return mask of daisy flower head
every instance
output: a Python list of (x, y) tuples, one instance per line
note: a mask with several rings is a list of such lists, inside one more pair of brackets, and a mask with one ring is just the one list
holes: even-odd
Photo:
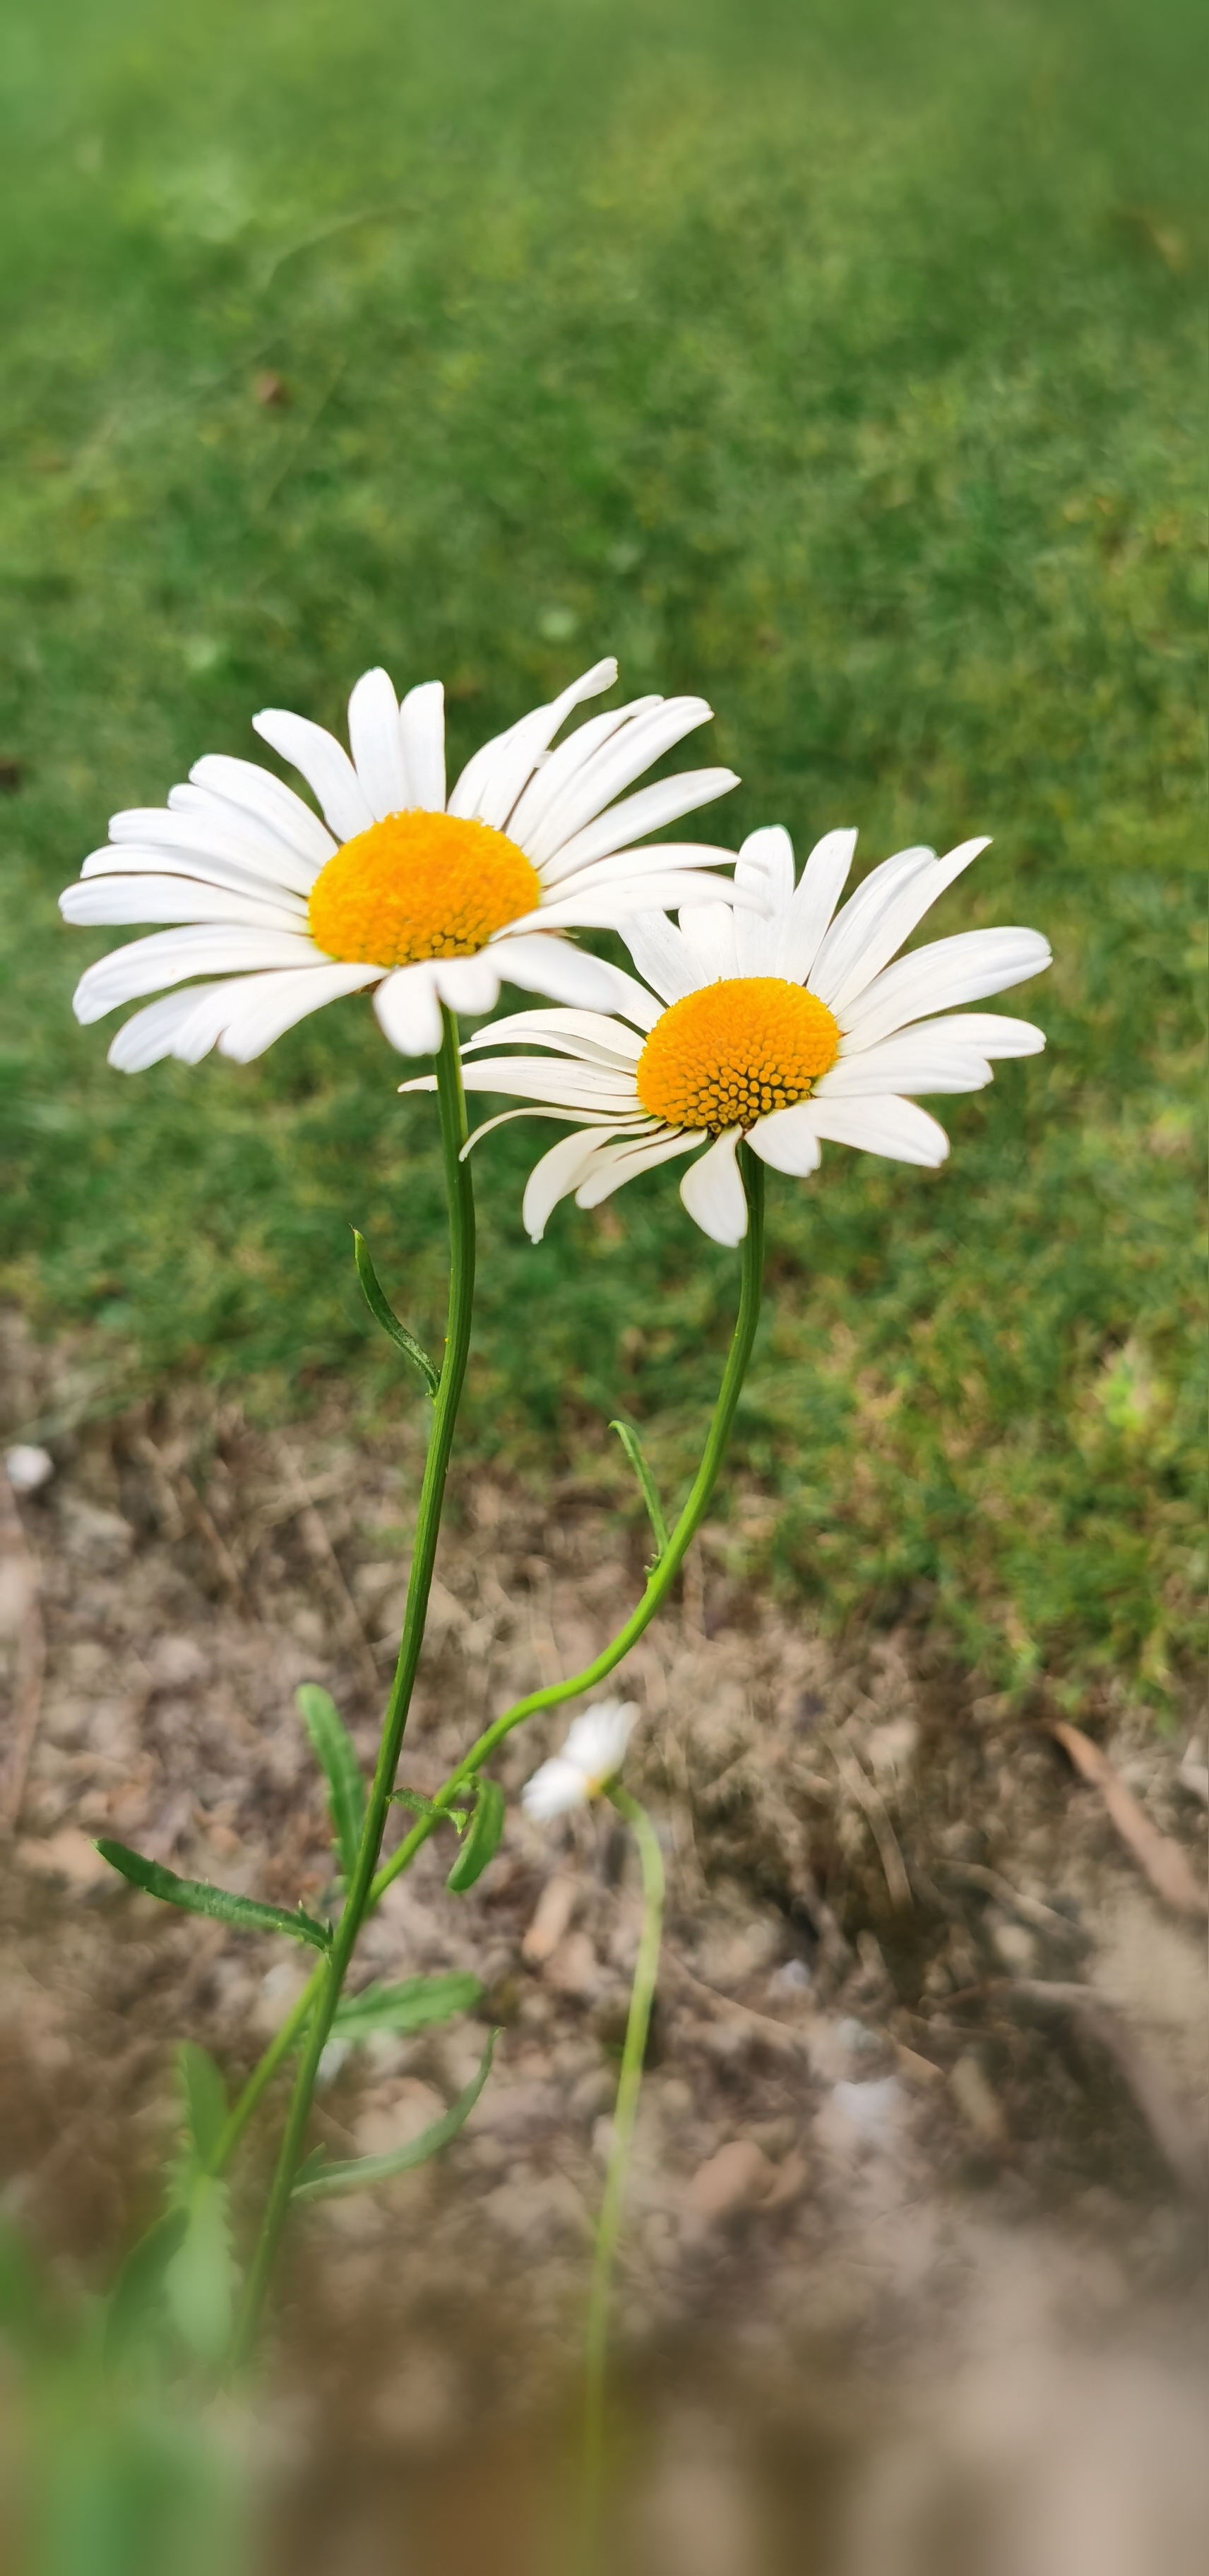
[(370, 986), (384, 1034), (404, 1054), (432, 1053), (441, 1043), (441, 1006), (473, 1016), (495, 1007), (502, 980), (564, 1004), (608, 1008), (616, 991), (610, 970), (571, 944), (568, 931), (616, 926), (634, 909), (677, 904), (715, 887), (705, 870), (730, 863), (731, 852), (691, 842), (644, 846), (644, 838), (738, 783), (727, 768), (688, 771), (628, 793), (635, 780), (712, 713), (702, 698), (648, 696), (587, 720), (553, 749), (554, 738), (573, 708), (614, 685), (618, 666), (609, 658), (479, 749), (446, 795), (443, 689), (438, 681), (415, 686), (400, 702), (384, 669), (365, 673), (348, 702), (350, 753), (318, 724), (274, 709), (252, 718), (261, 739), (303, 775), (323, 815), (260, 765), (216, 754), (201, 758), (163, 806), (115, 815), (107, 847), (90, 855), (60, 905), (73, 924), (171, 924), (106, 956), (85, 971), (73, 1000), (78, 1019), (90, 1023), (123, 1002), (159, 995), (118, 1030), (108, 1061), (131, 1072), (169, 1056), (195, 1063), (214, 1047), (237, 1061), (251, 1061), (290, 1027), (329, 1001)]
[[(1047, 940), (1028, 928), (972, 930), (896, 955), (935, 901), (988, 843), (973, 839), (941, 859), (927, 848), (909, 848), (883, 861), (837, 911), (855, 849), (855, 832), (833, 831), (815, 846), (797, 883), (789, 834), (774, 826), (752, 833), (737, 856), (731, 904), (694, 898), (679, 911), (679, 928), (655, 910), (625, 923), (623, 935), (645, 983), (618, 975), (618, 999), (610, 1016), (574, 1009), (525, 1011), (476, 1034), (463, 1050), (466, 1089), (515, 1095), (541, 1107), (502, 1115), (549, 1114), (574, 1128), (538, 1161), (524, 1194), (524, 1223), (537, 1242), (556, 1203), (571, 1194), (582, 1208), (597, 1205), (630, 1178), (667, 1160), (695, 1156), (679, 1187), (687, 1211), (712, 1240), (733, 1246), (746, 1232), (748, 1210), (735, 1152), (742, 1137), (772, 1169), (803, 1178), (816, 1170), (825, 1140), (923, 1166), (939, 1166), (949, 1151), (945, 1131), (912, 1095), (971, 1091), (989, 1083), (995, 1058), (1034, 1054), (1044, 1047), (1043, 1032), (1018, 1018), (958, 1010), (1042, 971), (1051, 962)], [(482, 1048), (530, 1042), (547, 1050), (539, 1055), (481, 1054)]]
[(619, 1774), (638, 1713), (637, 1704), (608, 1700), (587, 1708), (574, 1719), (560, 1753), (543, 1763), (522, 1789), (522, 1803), (531, 1817), (541, 1824), (600, 1796)]

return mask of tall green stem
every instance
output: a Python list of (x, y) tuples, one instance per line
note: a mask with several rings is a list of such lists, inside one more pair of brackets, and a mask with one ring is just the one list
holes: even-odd
[(599, 2543), (603, 2499), (605, 2382), (612, 2275), (623, 2215), (625, 2194), (659, 1962), (665, 1882), (662, 1856), (654, 1826), (645, 1809), (617, 1782), (608, 1795), (634, 1833), (640, 1857), (644, 1899), (643, 1922), (633, 1979), (604, 2192), (597, 2230), (588, 2308), (585, 2359), (584, 2468), (585, 2539), (593, 2555)]
[[(535, 1713), (577, 1696), (604, 1680), (642, 1634), (665, 1599), (705, 1513), (719, 1471), (749, 1361), (759, 1317), (763, 1266), (763, 1164), (743, 1145), (739, 1157), (748, 1203), (748, 1231), (742, 1247), (742, 1274), (738, 1315), (702, 1461), (667, 1547), (651, 1573), (639, 1603), (619, 1633), (590, 1665), (567, 1679), (529, 1694), (491, 1723), (434, 1795), (432, 1816), (419, 1819), (371, 1881), (365, 1911), (372, 1911), (395, 1878), (408, 1868), (433, 1831), (442, 1811), (454, 1802), (459, 1791), (517, 1725)], [(213, 2170), (223, 2171), (272, 2074), (292, 2049), (325, 1983), (326, 1969), (317, 1969), (245, 2086), (232, 2111), (215, 2154)]]
[(320, 1973), (271, 2188), (249, 2276), (233, 2352), (236, 2365), (247, 2357), (254, 2339), (301, 2155), (319, 2065), (362, 1923), (375, 1898), (373, 1884), (423, 1641), (449, 1461), (468, 1354), (474, 1289), (475, 1241), (473, 1194), (468, 1164), (461, 1156), (467, 1132), (456, 1023), (444, 1010), (442, 1044), (437, 1060), (437, 1084), (450, 1231), (450, 1285), (445, 1349), (422, 1482), (403, 1628), (357, 1860), (331, 1950)]

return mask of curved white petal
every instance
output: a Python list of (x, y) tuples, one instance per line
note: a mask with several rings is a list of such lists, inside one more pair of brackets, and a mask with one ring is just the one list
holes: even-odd
[(323, 823), (286, 783), (258, 765), (226, 755), (206, 754), (193, 764), (189, 772), (190, 781), (245, 813), (282, 838), (301, 857), (321, 866), (337, 846)]
[(770, 1114), (749, 1130), (748, 1141), (752, 1148), (769, 1167), (794, 1177), (807, 1177), (817, 1169), (821, 1158), (819, 1140), (806, 1103), (801, 1103)]
[(862, 993), (846, 1015), (845, 1036), (865, 1046), (918, 1018), (989, 996), (1043, 971), (1051, 962), (1050, 946), (1042, 935), (1028, 928), (1012, 926), (960, 933), (924, 947), (890, 965)]
[(690, 732), (711, 718), (712, 710), (703, 698), (686, 697), (665, 700), (633, 717), (586, 762), (575, 771), (540, 826), (530, 834), (528, 854), (539, 869), (575, 835), (579, 834), (640, 775)]
[(611, 709), (586, 720), (561, 743), (540, 758), (531, 779), (517, 803), (510, 819), (510, 837), (529, 855), (529, 840), (536, 834), (572, 777), (608, 739), (640, 713), (663, 703), (657, 693)]
[(735, 939), (740, 976), (765, 976), (777, 973), (783, 918), (794, 887), (794, 862), (791, 838), (781, 826), (771, 826), (754, 831), (744, 841), (737, 856), (734, 875)]
[(536, 1243), (542, 1239), (550, 1214), (561, 1199), (571, 1194), (604, 1148), (607, 1131), (577, 1129), (573, 1134), (561, 1138), (542, 1156), (529, 1175), (522, 1202), (522, 1221), (531, 1240)]
[[(230, 859), (278, 885), (286, 886), (306, 900), (325, 860), (300, 854), (292, 840), (209, 788), (188, 781), (169, 790), (168, 805), (172, 847), (196, 846)], [(336, 846), (323, 824), (311, 816), (329, 856)], [(150, 845), (164, 845), (163, 831), (150, 834)]]
[(108, 1051), (108, 1062), (113, 1068), (131, 1073), (141, 1071), (173, 1054), (179, 1033), (202, 1002), (229, 988), (225, 985), (189, 986), (160, 997), (125, 1021), (116, 1033)]
[(84, 971), (73, 998), (74, 1013), (83, 1024), (91, 1024), (119, 1004), (178, 984), (195, 975), (238, 973), (327, 962), (311, 940), (280, 932), (264, 932), (241, 926), (194, 925), (160, 932), (111, 952)]
[(370, 828), (375, 816), (352, 763), (337, 740), (320, 726), (287, 710), (267, 709), (252, 716), (253, 727), (265, 741), (304, 776), (314, 792), (331, 829), (341, 843)]
[(399, 703), (389, 674), (380, 666), (364, 673), (353, 688), (348, 705), (349, 742), (358, 780), (375, 820), (403, 810), (415, 800), (409, 795), (401, 735)]
[(562, 1750), (562, 1756), (578, 1766), (589, 1782), (598, 1786), (611, 1779), (620, 1771), (638, 1714), (637, 1704), (610, 1699), (585, 1708), (572, 1720)]
[(433, 965), (429, 962), (407, 966), (387, 975), (378, 986), (374, 996), (374, 1008), (386, 1037), (397, 1050), (409, 1056), (436, 1053), (442, 1042), (441, 1008)]
[[(582, 1769), (574, 1762), (564, 1756), (556, 1756), (544, 1763), (522, 1788), (521, 1798), (524, 1808), (535, 1822), (545, 1823), (587, 1802), (590, 1794), (589, 1784)], [(532, 1239), (540, 1240), (540, 1233)]]
[(810, 973), (811, 989), (827, 1002), (830, 993), (842, 985), (854, 962), (862, 955), (877, 926), (906, 887), (927, 876), (936, 864), (935, 852), (922, 846), (899, 851), (872, 869), (835, 918), (819, 948)]
[(123, 925), (157, 922), (184, 924), (231, 923), (299, 933), (305, 924), (305, 911), (292, 899), (244, 896), (222, 886), (208, 885), (199, 879), (155, 874), (113, 875), (84, 878), (65, 889), (59, 900), (62, 917), (76, 925)]
[[(626, 848), (578, 868), (549, 888), (544, 879), (542, 903), (563, 906), (597, 890), (631, 883), (641, 895), (650, 879), (674, 881), (682, 870), (690, 886), (696, 872), (732, 866), (736, 854), (727, 847), (708, 843), (666, 842)], [(711, 878), (703, 890), (706, 899), (732, 901), (732, 881)], [(695, 900), (690, 892), (684, 900)]]
[(882, 1156), (934, 1168), (947, 1158), (950, 1143), (944, 1129), (913, 1101), (887, 1095), (873, 1100), (833, 1102), (814, 1099), (802, 1106), (808, 1109), (816, 1132), (820, 1137)]
[(477, 818), (503, 830), (531, 774), (564, 720), (576, 705), (612, 686), (618, 677), (615, 658), (606, 657), (584, 673), (554, 700), (536, 709), (482, 747), (463, 770), (448, 800), (448, 812), (469, 818)]
[(614, 1018), (583, 1010), (552, 1008), (548, 1010), (528, 1010), (497, 1020), (465, 1041), (463, 1053), (470, 1056), (476, 1049), (508, 1041), (541, 1043), (592, 1062), (631, 1072), (641, 1053), (643, 1042), (633, 1031)]
[(683, 1176), (680, 1186), (681, 1199), (691, 1217), (709, 1238), (724, 1246), (735, 1246), (747, 1235), (748, 1215), (746, 1199), (736, 1160), (739, 1132), (736, 1128), (720, 1136)]
[(616, 1000), (616, 971), (568, 942), (536, 929), (523, 932), (506, 932), (490, 943), (486, 953), (501, 977), (525, 991), (536, 992), (552, 1000), (586, 1008), (608, 1010)]
[(929, 909), (988, 844), (986, 838), (967, 841), (911, 881), (882, 912), (842, 977), (828, 975), (829, 989), (823, 997), (837, 1015), (843, 1014), (869, 982), (894, 956)]
[(410, 805), (430, 813), (445, 810), (446, 791), (444, 689), (440, 681), (418, 684), (405, 695), (398, 713)]
[(888, 1093), (938, 1092), (959, 1093), (984, 1087), (992, 1080), (991, 1066), (984, 1053), (963, 1032), (959, 1016), (944, 1026), (921, 1024), (897, 1032), (873, 1046), (843, 1054), (813, 1088), (813, 1098), (853, 1098)]
[(679, 913), (679, 929), (703, 984), (738, 976), (735, 914), (730, 903), (714, 902), (682, 906)]
[(573, 880), (568, 888), (559, 890), (535, 912), (522, 917), (515, 926), (518, 931), (539, 925), (545, 928), (623, 928), (637, 912), (645, 913), (657, 907), (661, 910), (718, 898), (718, 882), (683, 865), (655, 874), (621, 874), (621, 861), (601, 862), (601, 872), (617, 870), (617, 877), (581, 888), (579, 880)]
[(478, 1016), (494, 1008), (499, 997), (500, 971), (492, 957), (497, 953), (487, 950), (472, 956), (432, 961), (438, 993), (448, 1008), (455, 1013)]
[(363, 988), (381, 974), (381, 969), (367, 964), (331, 963), (296, 971), (249, 979), (241, 988), (236, 988), (217, 1042), (221, 1054), (237, 1062), (253, 1061), (290, 1028), (317, 1009)]
[(538, 871), (545, 886), (559, 883), (574, 871), (604, 857), (611, 856), (722, 796), (739, 783), (737, 774), (723, 767), (679, 773), (671, 779), (658, 781), (607, 809), (606, 813), (564, 843), (553, 857), (539, 864)]
[[(111, 877), (115, 874), (170, 875), (185, 880), (223, 887), (249, 900), (272, 903), (291, 913), (303, 927), (307, 917), (307, 901), (281, 877), (270, 877), (266, 867), (239, 863), (237, 857), (200, 846), (200, 833), (191, 842), (180, 828), (188, 818), (163, 813), (157, 818), (162, 825), (179, 827), (158, 847), (139, 846), (126, 842), (90, 853), (81, 865), (81, 881)], [(300, 874), (302, 863), (293, 862)]]
[(640, 973), (667, 1005), (715, 980), (699, 970), (687, 940), (660, 911), (644, 911), (627, 918), (622, 936)]
[(504, 1058), (471, 1058), (463, 1062), (463, 1082), (467, 1092), (493, 1092), (585, 1110), (590, 1114), (632, 1116), (636, 1108), (636, 1095), (632, 1075), (588, 1063), (544, 1056)]
[(592, 1172), (576, 1191), (576, 1203), (583, 1208), (593, 1208), (639, 1174), (696, 1149), (704, 1140), (704, 1131), (679, 1130), (670, 1134), (666, 1132), (622, 1138), (601, 1154)]
[[(910, 1032), (912, 1037), (951, 1037), (974, 1048), (987, 1059), (1026, 1057), (1044, 1052), (1046, 1044), (1045, 1033), (1036, 1025), (1010, 1015), (962, 1012), (953, 1015), (915, 1023)], [(839, 1056), (843, 1060), (850, 1045), (856, 1046), (857, 1041), (843, 1040)]]
[(858, 836), (855, 830), (839, 829), (824, 835), (812, 849), (799, 882), (782, 915), (775, 971), (789, 981), (807, 982), (851, 868)]

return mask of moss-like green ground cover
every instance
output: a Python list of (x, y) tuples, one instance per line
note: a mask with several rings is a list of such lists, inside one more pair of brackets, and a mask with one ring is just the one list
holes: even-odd
[[(907, 840), (996, 836), (926, 932), (1023, 919), (1051, 934), (1056, 972), (1009, 1001), (1044, 1021), (1052, 1051), (943, 1110), (955, 1150), (935, 1177), (829, 1149), (818, 1182), (772, 1186), (772, 1296), (741, 1424), (741, 1455), (773, 1506), (747, 1538), (834, 1617), (926, 1609), (997, 1685), (1045, 1680), (1070, 1705), (1108, 1681), (1168, 1702), (1192, 1643), (1199, 1556), (1197, 1016), (1201, 352), (1190, 11), (1084, 5), (666, 0), (350, 0), (22, 3), (4, 29), (3, 699), (5, 1282), (45, 1326), (94, 1318), (118, 1389), (188, 1369), (224, 1375), (268, 1408), (345, 1372), (375, 1405), (408, 1402), (358, 1300), (345, 1228), (358, 1221), (416, 1328), (438, 1331), (441, 1211), (428, 1103), (402, 1103), (367, 1003), (325, 1012), (255, 1065), (117, 1077), (68, 1009), (75, 974), (109, 940), (63, 929), (54, 898), (118, 806), (155, 802), (204, 747), (254, 753), (250, 710), (277, 702), (338, 724), (351, 680), (381, 658), (400, 683), (443, 673), (458, 752), (613, 648), (627, 689), (701, 687), (718, 710), (705, 753), (743, 771), (726, 834), (783, 819), (803, 847), (833, 823), (859, 822), (865, 864)], [(564, 1208), (535, 1254), (519, 1231), (520, 1180), (542, 1130), (522, 1125), (482, 1151), (483, 1293), (466, 1433), (539, 1473), (582, 1459), (619, 1403), (645, 1424), (669, 1479), (688, 1463), (728, 1329), (735, 1263), (702, 1242), (661, 1174), (589, 1217)]]

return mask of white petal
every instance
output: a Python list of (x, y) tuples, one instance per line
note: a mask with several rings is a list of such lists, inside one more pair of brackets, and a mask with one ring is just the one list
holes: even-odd
[(278, 835), (303, 858), (322, 866), (336, 846), (323, 823), (287, 784), (259, 765), (225, 755), (214, 754), (201, 757), (189, 770), (190, 781), (210, 791), (260, 822)]
[(838, 1016), (844, 1014), (860, 992), (892, 958), (938, 898), (989, 844), (985, 838), (967, 841), (908, 884), (882, 914), (841, 978), (832, 973), (828, 978), (829, 989), (823, 997)]
[(197, 974), (221, 974), (327, 962), (309, 939), (243, 927), (197, 925), (156, 933), (110, 953), (84, 971), (72, 1000), (76, 1017), (85, 1025), (95, 1021), (119, 1004), (180, 983)]
[(702, 982), (714, 982), (735, 977), (739, 974), (734, 911), (723, 901), (682, 906), (679, 915), (679, 928)]
[(840, 829), (824, 835), (812, 850), (783, 917), (775, 971), (789, 981), (808, 982), (819, 949), (826, 934), (851, 867), (858, 835), (854, 830)]
[(886, 1096), (871, 1101), (832, 1102), (813, 1099), (803, 1107), (808, 1108), (815, 1131), (820, 1137), (886, 1157), (929, 1167), (939, 1166), (949, 1154), (949, 1140), (936, 1120), (910, 1100)]
[(583, 1208), (593, 1208), (638, 1175), (693, 1150), (704, 1141), (704, 1131), (676, 1131), (637, 1138), (623, 1138), (602, 1152), (591, 1174), (576, 1192), (576, 1203)]
[(616, 971), (564, 940), (537, 930), (512, 934), (507, 931), (490, 943), (488, 953), (500, 977), (525, 991), (535, 992), (556, 1001), (587, 1008), (608, 1010), (617, 997)]
[(570, 779), (604, 743), (638, 714), (663, 702), (657, 693), (589, 718), (561, 743), (539, 759), (533, 776), (510, 817), (510, 837), (528, 854), (529, 841), (543, 823)]
[(444, 696), (441, 682), (428, 682), (412, 688), (403, 699), (400, 711), (400, 725), (410, 805), (428, 812), (443, 812), (446, 798)]
[[(631, 881), (640, 890), (648, 878), (733, 866), (736, 854), (727, 847), (708, 843), (669, 842), (638, 846), (617, 851), (572, 870), (555, 884), (543, 877), (543, 900), (563, 904), (587, 891)], [(709, 883), (704, 892), (710, 900), (733, 900), (732, 881), (720, 879)]]
[(552, 1008), (548, 1010), (527, 1010), (501, 1019), (466, 1040), (463, 1053), (468, 1056), (476, 1049), (510, 1040), (545, 1044), (571, 1055), (582, 1055), (585, 1061), (611, 1066), (619, 1072), (631, 1071), (642, 1051), (642, 1041), (632, 1030), (609, 1016), (580, 1010)]
[(176, 1037), (200, 1001), (227, 989), (226, 985), (190, 986), (161, 997), (135, 1014), (119, 1028), (110, 1047), (107, 1060), (112, 1067), (131, 1073), (143, 1070), (173, 1053)]
[(748, 1223), (747, 1203), (736, 1159), (739, 1132), (736, 1128), (719, 1137), (685, 1174), (680, 1185), (681, 1200), (692, 1218), (712, 1240), (726, 1246), (736, 1246), (746, 1235)]
[(715, 979), (700, 972), (686, 939), (661, 912), (649, 911), (635, 914), (626, 922), (623, 938), (641, 974), (668, 1005)]
[(936, 864), (935, 852), (921, 845), (894, 854), (874, 868), (838, 914), (818, 950), (810, 975), (811, 989), (826, 1001), (831, 991), (841, 986), (855, 960), (863, 953), (876, 928), (902, 891), (916, 880), (926, 878)]
[(653, 784), (609, 808), (607, 812), (561, 846), (554, 857), (538, 866), (544, 885), (560, 882), (572, 871), (624, 849), (726, 793), (740, 782), (736, 774), (723, 767), (687, 772)]
[(240, 895), (225, 887), (209, 886), (198, 879), (150, 874), (96, 876), (73, 884), (59, 897), (63, 918), (74, 924), (115, 926), (157, 921), (184, 924), (231, 923), (299, 933), (306, 918), (296, 902), (273, 898), (267, 891), (263, 899)]
[[(80, 870), (81, 881), (120, 875), (172, 875), (183, 880), (224, 887), (250, 901), (269, 902), (289, 912), (300, 926), (305, 926), (307, 911), (306, 899), (279, 876), (270, 876), (267, 867), (241, 863), (229, 852), (220, 853), (203, 845), (203, 835), (191, 818), (161, 812), (155, 819), (165, 828), (162, 846), (138, 846), (125, 841), (88, 854)], [(283, 852), (283, 862), (301, 872), (302, 862), (291, 862)], [(205, 839), (213, 841), (213, 826), (205, 826)]]
[(845, 1035), (867, 1046), (910, 1021), (986, 997), (1041, 972), (1052, 962), (1048, 941), (1031, 929), (1013, 926), (965, 932), (928, 945), (891, 965), (864, 990), (846, 1017)]
[(588, 1110), (597, 1114), (631, 1116), (637, 1107), (633, 1075), (586, 1063), (544, 1056), (522, 1057), (506, 1056), (497, 1058), (472, 1057), (463, 1062), (463, 1081), (467, 1092), (494, 1092)]
[[(914, 1024), (911, 1035), (951, 1036), (971, 1045), (987, 1059), (1025, 1057), (1044, 1052), (1046, 1043), (1044, 1032), (1033, 1024), (1013, 1016), (964, 1012)], [(841, 1043), (840, 1055), (842, 1060), (850, 1041)]]
[(562, 1757), (576, 1765), (590, 1782), (603, 1785), (620, 1771), (638, 1714), (637, 1704), (611, 1699), (584, 1709), (573, 1719), (562, 1749)]
[(575, 772), (537, 830), (530, 833), (528, 853), (539, 870), (544, 861), (554, 858), (568, 840), (585, 829), (631, 782), (713, 714), (708, 704), (698, 697), (672, 698), (635, 716)]
[(591, 1168), (603, 1148), (602, 1131), (576, 1130), (572, 1135), (560, 1138), (541, 1158), (530, 1173), (522, 1203), (522, 1221), (532, 1242), (539, 1242), (555, 1205), (573, 1192), (579, 1182)]
[(492, 956), (499, 952), (483, 951), (473, 956), (432, 961), (438, 993), (448, 1008), (455, 1013), (478, 1016), (494, 1008), (499, 997), (500, 974)]
[(894, 1033), (873, 1046), (843, 1052), (829, 1071), (814, 1085), (813, 1098), (852, 1098), (889, 1093), (949, 1092), (958, 1093), (985, 1087), (992, 1079), (990, 1062), (964, 1030), (959, 1016), (942, 1023), (920, 1024)]
[(559, 1755), (544, 1763), (522, 1788), (521, 1799), (526, 1812), (538, 1823), (544, 1823), (587, 1802), (589, 1795), (589, 1785), (582, 1768)]
[(301, 772), (316, 795), (329, 826), (341, 843), (370, 828), (375, 816), (351, 761), (335, 738), (322, 727), (289, 711), (271, 709), (258, 712), (252, 720), (255, 731), (277, 752)]
[(615, 660), (611, 656), (592, 667), (551, 702), (531, 712), (476, 753), (459, 778), (449, 798), (448, 811), (459, 816), (475, 817), (503, 829), (535, 766), (561, 724), (577, 704), (613, 685), (618, 674)]
[(780, 826), (755, 830), (743, 843), (737, 857), (734, 876), (735, 934), (739, 974), (746, 976), (764, 976), (777, 974), (783, 919), (795, 887), (793, 849), (788, 833)]
[(403, 810), (414, 801), (409, 794), (400, 727), (400, 710), (392, 681), (384, 668), (378, 667), (363, 674), (351, 693), (348, 709), (349, 742), (359, 782), (373, 816), (379, 820)]
[(374, 1007), (386, 1037), (397, 1050), (412, 1056), (437, 1052), (442, 1042), (443, 1026), (437, 984), (432, 961), (407, 966), (388, 975), (375, 991)]
[[(284, 886), (306, 899), (325, 860), (302, 855), (287, 837), (209, 788), (191, 782), (171, 788), (168, 800), (173, 845), (178, 848), (193, 846), (223, 855), (276, 884)], [(336, 847), (325, 827), (314, 816), (310, 817), (325, 846), (325, 857)], [(161, 845), (164, 836), (152, 833), (150, 845)]]
[[(539, 925), (550, 928), (622, 928), (637, 914), (718, 899), (719, 882), (682, 864), (654, 874), (623, 873), (628, 853), (619, 858), (599, 863), (599, 882), (583, 886), (578, 878), (561, 888), (538, 911), (521, 917), (513, 927), (518, 930)], [(731, 853), (710, 854), (723, 860)], [(677, 851), (671, 850), (670, 857), (677, 861)]]
[(794, 1177), (806, 1177), (818, 1167), (821, 1158), (818, 1137), (805, 1102), (771, 1113), (750, 1129), (748, 1141), (752, 1148), (769, 1167)]
[(220, 1053), (237, 1062), (249, 1062), (260, 1055), (285, 1032), (314, 1011), (360, 989), (380, 975), (381, 969), (366, 964), (332, 963), (301, 971), (251, 979), (237, 992), (218, 1041)]

